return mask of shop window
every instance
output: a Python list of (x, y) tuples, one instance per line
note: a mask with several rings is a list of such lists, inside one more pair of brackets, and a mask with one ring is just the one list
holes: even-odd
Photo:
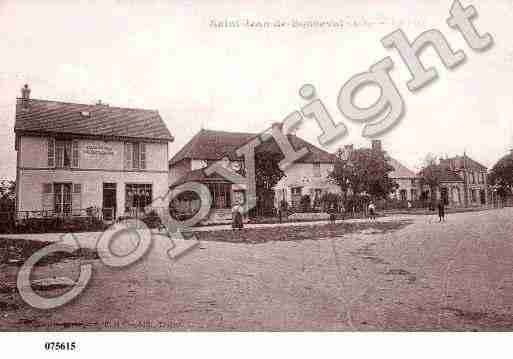
[(126, 209), (134, 208), (143, 209), (151, 204), (152, 200), (152, 184), (126, 184), (125, 189)]

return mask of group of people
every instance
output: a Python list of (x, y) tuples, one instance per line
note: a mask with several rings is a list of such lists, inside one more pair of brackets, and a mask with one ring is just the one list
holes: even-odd
[[(243, 207), (241, 203), (236, 202), (232, 209), (232, 226), (233, 230), (237, 229), (242, 230), (244, 225), (243, 224)], [(377, 215), (376, 206), (372, 200), (367, 207), (368, 211), (368, 215), (369, 219), (375, 221)], [(439, 201), (437, 206), (438, 212), (439, 222), (445, 221), (445, 205), (443, 201)], [(328, 211), (330, 223), (334, 223), (336, 219), (336, 215), (338, 212), (336, 207), (333, 205), (328, 208)], [(280, 224), (282, 221), (282, 215), (286, 212), (282, 206), (278, 209), (278, 213)], [(408, 202), (408, 208), (411, 208), (411, 204), (412, 203)]]

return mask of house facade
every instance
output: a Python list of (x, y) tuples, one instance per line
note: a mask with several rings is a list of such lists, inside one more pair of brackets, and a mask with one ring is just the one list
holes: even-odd
[(167, 207), (165, 200), (158, 199), (168, 192), (168, 143), (174, 140), (157, 111), (114, 107), (102, 104), (91, 105), (34, 99), (30, 99), (30, 91), (27, 85), (22, 92), (22, 97), (17, 100), (15, 129), (15, 148), (17, 152), (16, 209), (19, 217), (56, 215), (63, 216), (84, 214), (84, 210), (90, 207), (102, 207), (104, 216), (112, 218), (131, 214), (149, 207)]
[[(394, 180), (398, 187), (394, 192), (390, 194), (390, 198), (392, 198), (401, 201), (416, 201), (419, 197), (419, 185), (418, 176), (411, 170), (396, 159), (392, 157), (385, 151), (385, 156), (389, 165), (393, 168), (393, 171), (389, 172), (388, 177)], [(381, 140), (373, 140), (371, 148), (376, 151), (383, 151)]]
[[(226, 167), (237, 173), (245, 176), (245, 167), (244, 158), (236, 156), (236, 150), (259, 135), (257, 134), (206, 130), (202, 128), (169, 162), (169, 182), (171, 189), (187, 182), (199, 182), (208, 187), (212, 196), (212, 210), (209, 218), (204, 222), (214, 222), (227, 221), (231, 219), (231, 208), (236, 201), (245, 200), (246, 190), (218, 175), (206, 176), (203, 169), (214, 162), (224, 159)], [(322, 193), (329, 190), (337, 190), (336, 186), (327, 183), (327, 173), (332, 168), (335, 156), (314, 146), (294, 135), (288, 135), (289, 140), (292, 146), (297, 150), (304, 147), (308, 150), (307, 154), (284, 171), (284, 176), (274, 188), (274, 207), (278, 206), (279, 202), (284, 199), (292, 205), (297, 205), (302, 195), (310, 193), (312, 203)], [(184, 211), (193, 212), (199, 207), (199, 200), (175, 199), (174, 205)], [(264, 151), (271, 154), (282, 153), (274, 140), (269, 140), (258, 147), (255, 151)]]
[[(457, 156), (450, 158), (440, 159), (439, 164), (431, 165), (428, 169), (435, 170), (439, 177), (439, 185), (435, 188), (433, 193), (430, 192), (433, 190), (426, 185), (422, 186), (423, 197), (438, 200), (443, 200), (447, 205), (457, 207), (482, 206), (489, 204), (489, 187), (487, 181), (487, 168), (483, 165), (464, 154), (463, 156)], [(421, 170), (419, 176), (423, 175)]]

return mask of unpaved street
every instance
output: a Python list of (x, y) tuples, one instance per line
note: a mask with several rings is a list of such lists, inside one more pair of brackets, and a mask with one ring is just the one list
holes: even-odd
[[(63, 330), (117, 330), (121, 329), (154, 330), (498, 330), (513, 329), (513, 208), (480, 212), (451, 214), (446, 223), (438, 223), (430, 216), (409, 216), (410, 223), (394, 228), (368, 228), (345, 234), (323, 230), (320, 236), (311, 235), (306, 239), (300, 234), (306, 227), (294, 227), (298, 240), (248, 243), (231, 243), (208, 240), (176, 262), (172, 263), (164, 253), (169, 242), (163, 237), (156, 241), (150, 253), (136, 264), (124, 269), (110, 269), (94, 258), (84, 261), (95, 264), (93, 278), (84, 293), (75, 301), (58, 309), (47, 311), (35, 310), (22, 303), (16, 294), (0, 293), (2, 303), (0, 329)], [(37, 268), (37, 276), (60, 276), (76, 273), (78, 261), (70, 259)], [(4, 282), (13, 276), (16, 268), (4, 266), (1, 273)], [(276, 236), (276, 232), (269, 231), (269, 235)], [(397, 220), (386, 218), (388, 222)]]

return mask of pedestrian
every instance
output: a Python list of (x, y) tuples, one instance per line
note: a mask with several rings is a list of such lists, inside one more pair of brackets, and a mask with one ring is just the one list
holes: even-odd
[(233, 230), (237, 229), (240, 230), (243, 228), (243, 224), (242, 207), (237, 201), (234, 206), (232, 208), (232, 228)]
[(374, 203), (371, 201), (368, 207), (369, 214), (369, 218), (372, 220), (375, 220), (376, 218), (376, 212), (375, 214), (376, 209)]
[(331, 204), (328, 210), (329, 218), (329, 220), (331, 224), (334, 224), (336, 220), (336, 215), (337, 211), (334, 204)]
[(445, 214), (444, 201), (442, 200), (440, 200), (438, 204), (438, 210), (439, 222), (445, 221)]

